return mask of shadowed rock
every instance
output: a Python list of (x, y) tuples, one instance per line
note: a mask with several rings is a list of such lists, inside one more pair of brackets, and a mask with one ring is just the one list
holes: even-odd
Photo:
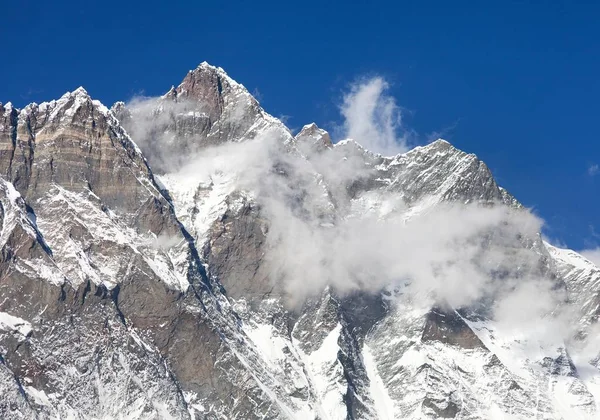
[(456, 311), (452, 310), (444, 310), (438, 307), (429, 311), (426, 317), (426, 322), (421, 338), (423, 342), (434, 341), (438, 341), (442, 343), (457, 346), (466, 349), (485, 348), (485, 346), (473, 331)]

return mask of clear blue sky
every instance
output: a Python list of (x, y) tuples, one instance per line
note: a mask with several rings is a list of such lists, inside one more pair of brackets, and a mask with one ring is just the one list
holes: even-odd
[(571, 1), (427, 2), (279, 2), (77, 1), (46, 2), (21, 0), (3, 2), (0, 8), (2, 43), (0, 67), (0, 101), (11, 101), (17, 105), (52, 99), (80, 85), (106, 104), (142, 93), (149, 95), (161, 94), (203, 60), (222, 67), (251, 91), (258, 90), (263, 105), (271, 114), (290, 116), (289, 125), (295, 128), (311, 121), (330, 129), (340, 118), (336, 107), (343, 89), (359, 76), (378, 74), (392, 82), (392, 93), (407, 111), (406, 124), (424, 137), (437, 131), (462, 150), (475, 153), (489, 165), (500, 183), (548, 222), (547, 234), (575, 248), (593, 247), (600, 243), (600, 172), (591, 175), (589, 169), (600, 162), (600, 141), (597, 126), (600, 115), (600, 3)]

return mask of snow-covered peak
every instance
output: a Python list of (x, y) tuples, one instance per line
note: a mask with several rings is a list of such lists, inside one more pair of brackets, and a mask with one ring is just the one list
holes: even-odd
[(203, 80), (215, 80), (219, 83), (217, 87), (220, 94), (224, 86), (225, 85), (236, 90), (242, 90), (249, 94), (244, 86), (232, 79), (223, 68), (212, 65), (205, 61), (204, 61), (195, 69), (189, 71), (181, 84), (177, 87), (178, 93), (181, 93), (182, 87), (186, 85), (186, 80), (192, 79), (194, 85), (198, 82), (202, 83)]
[(0, 101), (0, 111), (2, 111), (2, 110), (7, 113), (8, 113), (12, 112), (13, 106), (11, 102), (10, 101), (5, 104), (2, 104)]
[(90, 97), (88, 93), (84, 87), (82, 86), (80, 86), (70, 93), (70, 95), (75, 96), (81, 96), (89, 98)]
[(374, 153), (363, 147), (360, 143), (353, 139), (352, 138), (341, 140), (333, 144), (333, 147), (337, 150), (342, 151), (347, 154), (350, 153), (355, 154), (359, 154), (367, 156), (370, 158), (380, 158), (381, 155)]
[(111, 106), (110, 111), (112, 114), (114, 116), (120, 121), (131, 117), (124, 101), (117, 101)]
[[(206, 68), (213, 69), (217, 69), (217, 67), (215, 66), (213, 66), (206, 61), (202, 61), (197, 67), (197, 69), (202, 69)], [(192, 71), (194, 70), (189, 70)]]
[(296, 137), (307, 136), (323, 136), (327, 135), (328, 137), (328, 132), (318, 127), (316, 123), (312, 123), (308, 124), (303, 126), (303, 127), (297, 135)]
[(220, 75), (228, 78), (231, 79), (227, 74), (225, 70), (221, 67), (212, 65), (207, 62), (208, 61), (202, 61), (194, 70), (190, 70), (190, 72), (208, 72), (219, 73)]
[[(205, 60), (206, 61), (202, 61), (196, 68), (197, 69), (210, 69), (215, 70), (219, 69), (223, 70), (222, 68), (212, 65)], [(189, 70), (192, 71), (194, 70)]]
[(439, 138), (429, 144), (432, 145), (436, 145), (439, 147), (448, 146), (452, 146), (452, 144), (446, 140), (441, 138)]
[(288, 128), (278, 119), (268, 114), (244, 86), (230, 78), (223, 69), (203, 62), (196, 69), (189, 71), (181, 82), (158, 98), (146, 98), (123, 105), (118, 103), (112, 106), (112, 110), (123, 126), (136, 142), (141, 145), (144, 153), (155, 173), (164, 174), (187, 163), (190, 157), (196, 156), (200, 149), (230, 142), (242, 142), (254, 139), (279, 140), (283, 143), (291, 141), (293, 137)]
[(405, 153), (397, 156), (407, 155), (426, 154), (432, 155), (435, 154), (445, 154), (452, 155), (456, 154), (463, 155), (467, 155), (467, 153), (459, 149), (454, 146), (449, 142), (443, 139), (438, 139), (428, 144), (423, 146), (418, 146), (412, 149)]
[(447, 176), (452, 175), (457, 169), (466, 170), (474, 170), (478, 167), (481, 166), (485, 173), (491, 177), (491, 174), (483, 162), (478, 159), (476, 155), (467, 153), (457, 148), (447, 141), (440, 139), (423, 146), (418, 146), (406, 152), (390, 158), (390, 166), (400, 165), (417, 166), (422, 169), (429, 167), (431, 171), (442, 172)]
[(39, 104), (34, 102), (27, 105), (22, 110), (17, 110), (19, 114), (17, 123), (21, 126), (26, 126), (31, 125), (30, 120), (31, 115), (35, 116), (35, 124), (31, 127), (37, 134), (51, 124), (56, 124), (66, 127), (71, 124), (79, 124), (89, 122), (96, 124), (99, 119), (118, 132), (124, 137), (127, 137), (119, 122), (107, 107), (100, 101), (92, 98), (83, 87), (79, 87), (71, 92), (67, 92), (56, 100), (46, 101)]
[(325, 130), (319, 128), (315, 123), (311, 123), (304, 126), (298, 134), (294, 138), (295, 142), (301, 150), (308, 149), (304, 152), (320, 152), (333, 146), (329, 133)]
[(118, 102), (115, 102), (111, 108), (111, 109), (115, 108), (116, 109), (121, 109), (125, 107), (125, 102), (121, 101), (116, 101)]
[(79, 87), (71, 92), (67, 92), (61, 96), (58, 100), (53, 100), (39, 104), (33, 103), (26, 106), (21, 114), (20, 119), (23, 123), (27, 117), (33, 112), (38, 112), (47, 116), (47, 121), (54, 122), (71, 122), (78, 110), (85, 106), (92, 108), (94, 106), (105, 111), (104, 106), (98, 101), (93, 101), (87, 91), (83, 87)]
[(91, 98), (87, 91), (81, 86), (71, 92), (67, 92), (61, 96), (58, 100), (54, 100), (49, 102), (44, 102), (39, 105), (40, 108), (50, 107), (54, 104), (54, 108), (61, 108), (66, 106), (75, 107), (79, 107), (84, 103), (91, 100)]
[(309, 131), (312, 132), (318, 129), (319, 129), (316, 123), (314, 122), (304, 125), (300, 132), (301, 133), (305, 131)]
[(545, 242), (544, 244), (555, 263), (558, 271), (564, 280), (569, 292), (570, 299), (576, 303), (576, 307), (581, 308), (579, 323), (583, 329), (596, 322), (600, 316), (600, 268), (583, 256), (574, 251), (557, 247)]

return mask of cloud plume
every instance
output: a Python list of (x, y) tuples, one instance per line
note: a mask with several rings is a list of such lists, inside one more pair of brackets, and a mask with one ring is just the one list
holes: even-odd
[(600, 267), (600, 247), (596, 247), (598, 248), (593, 248), (580, 251), (581, 256), (582, 255), (597, 266)]
[[(164, 148), (176, 137), (161, 138), (166, 122), (152, 116), (150, 103), (144, 102), (145, 116), (140, 127), (133, 127), (134, 137), (154, 167), (157, 161), (165, 171), (193, 186), (203, 185), (214, 191), (244, 191), (260, 210), (261, 218), (266, 221), (263, 267), (273, 285), (280, 285), (286, 302), (292, 309), (329, 287), (342, 296), (355, 292), (378, 293), (385, 289), (392, 289), (415, 299), (447, 304), (456, 308), (478, 305), (507, 326), (514, 326), (527, 319), (546, 320), (552, 325), (565, 325), (563, 316), (546, 317), (564, 302), (564, 291), (552, 276), (539, 233), (543, 222), (526, 209), (511, 207), (501, 203), (485, 203), (443, 202), (428, 206), (431, 197), (425, 194), (415, 202), (407, 202), (403, 192), (370, 187), (379, 177), (376, 168), (383, 160), (351, 142), (342, 143), (320, 153), (306, 155), (300, 145), (281, 139), (276, 132), (267, 132), (251, 140), (212, 147), (193, 147), (184, 154), (177, 149)], [(353, 88), (341, 105), (348, 134), (363, 144), (386, 154), (406, 149), (406, 143), (396, 135), (400, 126), (399, 109), (393, 100), (385, 96), (386, 83), (381, 79), (374, 79)], [(176, 112), (197, 112), (182, 105), (185, 109)], [(152, 141), (166, 141), (160, 148)], [(139, 135), (148, 136), (141, 142)]]
[(400, 108), (393, 97), (388, 94), (389, 84), (381, 77), (361, 80), (353, 84), (343, 98), (340, 111), (344, 119), (342, 127), (343, 137), (353, 139), (369, 150), (384, 155), (393, 155), (408, 151), (407, 140), (405, 136), (400, 135), (402, 124), (402, 117)]

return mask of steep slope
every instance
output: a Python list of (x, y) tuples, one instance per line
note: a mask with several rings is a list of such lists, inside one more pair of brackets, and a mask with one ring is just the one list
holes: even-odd
[[(598, 415), (600, 381), (593, 333), (597, 317), (598, 269), (575, 253), (543, 244), (533, 217), (495, 181), (485, 163), (441, 140), (390, 158), (371, 153), (351, 139), (333, 144), (327, 132), (310, 123), (295, 136), (278, 120), (266, 113), (248, 91), (220, 69), (203, 63), (161, 97), (116, 104), (109, 111), (81, 88), (54, 101), (22, 109), (0, 106), (0, 214), (2, 218), (0, 276), (0, 411), (2, 418), (220, 418), (375, 419), (488, 418), (591, 419)], [(565, 310), (578, 312), (576, 338), (554, 330)], [(518, 328), (506, 320), (525, 306), (539, 310), (518, 318)], [(534, 289), (540, 302), (520, 302)]]
[(136, 100), (128, 107), (121, 101), (113, 105), (112, 110), (123, 125), (142, 147), (146, 156), (152, 163), (153, 169), (160, 174), (169, 172), (187, 162), (201, 149), (230, 142), (237, 142), (265, 136), (284, 137), (291, 137), (289, 130), (282, 123), (265, 112), (254, 97), (241, 85), (229, 77), (223, 69), (214, 67), (205, 62), (189, 72), (177, 87), (172, 87), (165, 95), (156, 99)]
[[(92, 100), (82, 88), (55, 101), (31, 105), (22, 110), (3, 107), (1, 134), (5, 151), (0, 159), (5, 172), (4, 239), (0, 311), (8, 317), (17, 317), (32, 327), (25, 340), (16, 340), (11, 328), (4, 329), (1, 344), (7, 390), (21, 389), (14, 404), (8, 401), (2, 408), (7, 417), (27, 417), (27, 410), (34, 410), (44, 417), (52, 416), (148, 418), (187, 417), (198, 399), (206, 400), (217, 413), (224, 406), (243, 417), (256, 410), (253, 392), (262, 393), (258, 384), (223, 343), (237, 336), (236, 317), (220, 304), (207, 280), (192, 239), (176, 219), (170, 202), (162, 195), (144, 158), (110, 112), (98, 102)], [(21, 199), (9, 181), (13, 182), (25, 200)], [(233, 386), (240, 381), (247, 386)], [(231, 399), (238, 402), (231, 409)]]
[[(520, 204), (497, 184), (484, 163), (441, 140), (399, 156), (387, 158), (372, 154), (351, 140), (332, 145), (328, 134), (313, 124), (305, 126), (294, 139), (284, 134), (273, 140), (266, 125), (272, 118), (260, 123), (264, 131), (233, 139), (248, 141), (246, 146), (226, 146), (201, 153), (186, 169), (162, 175), (161, 180), (171, 193), (179, 217), (202, 246), (210, 273), (223, 284), (230, 300), (245, 322), (246, 333), (263, 356), (263, 362), (274, 377), (283, 382), (301, 367), (307, 376), (301, 389), (307, 386), (312, 408), (323, 418), (357, 417), (423, 418), (461, 415), (465, 418), (482, 418), (507, 411), (525, 418), (536, 412), (542, 417), (555, 415), (554, 395), (545, 393), (543, 405), (538, 393), (547, 375), (530, 375), (565, 350), (562, 341), (549, 344), (544, 354), (511, 370), (496, 355), (520, 351), (519, 346), (510, 346), (511, 337), (489, 339), (489, 330), (498, 332), (491, 319), (481, 318), (485, 313), (470, 310), (472, 321), (459, 319), (460, 331), (479, 346), (465, 349), (442, 334), (430, 334), (426, 331), (445, 331), (444, 317), (436, 316), (426, 305), (408, 320), (403, 312), (414, 314), (414, 310), (388, 304), (380, 297), (361, 293), (334, 297), (338, 292), (328, 292), (299, 311), (286, 311), (286, 291), (274, 278), (273, 262), (267, 258), (276, 217), (262, 199), (266, 190), (272, 199), (280, 187), (292, 185), (295, 193), (292, 215), (317, 213), (316, 222), (325, 227), (338, 222), (371, 214), (384, 219), (401, 215), (407, 220), (432, 211), (446, 202), (478, 202), (520, 209)], [(554, 271), (554, 262), (536, 234), (523, 237), (506, 251), (508, 255), (529, 254), (540, 275), (562, 288), (564, 279)], [(397, 374), (405, 355), (422, 354), (417, 360), (436, 360), (432, 368), (427, 362), (413, 367), (427, 379), (432, 371), (439, 377), (437, 386), (425, 380), (419, 387), (418, 374), (407, 374), (401, 383)], [(591, 415), (596, 408), (582, 381), (573, 379), (570, 389), (574, 390), (574, 406), (582, 405), (582, 416)], [(244, 172), (244, 164), (252, 167), (264, 178), (274, 171), (283, 177), (266, 189), (263, 182), (247, 182), (257, 174)], [(416, 337), (408, 339), (407, 346), (398, 346), (388, 339), (392, 330), (399, 336), (411, 337), (406, 331), (415, 331)], [(327, 322), (315, 318), (314, 308), (327, 304), (329, 314)], [(389, 395), (412, 388), (410, 405), (398, 404), (401, 395)], [(232, 161), (231, 165), (210, 165), (223, 156)], [(256, 155), (261, 165), (239, 158), (247, 154)], [(222, 70), (201, 65), (202, 72), (212, 71), (225, 78)], [(464, 359), (458, 374), (453, 360), (462, 355)], [(500, 389), (506, 389), (506, 397), (489, 399)], [(191, 131), (186, 135), (203, 140), (204, 133)], [(460, 395), (461, 401), (452, 401), (451, 395)], [(241, 117), (241, 121), (253, 120), (252, 115)]]
[(558, 248), (546, 243), (544, 244), (552, 256), (557, 266), (557, 270), (566, 283), (569, 293), (570, 298), (573, 302), (575, 307), (580, 309), (581, 321), (580, 319), (581, 328), (583, 329), (596, 323), (600, 314), (600, 269), (587, 259), (572, 250)]

